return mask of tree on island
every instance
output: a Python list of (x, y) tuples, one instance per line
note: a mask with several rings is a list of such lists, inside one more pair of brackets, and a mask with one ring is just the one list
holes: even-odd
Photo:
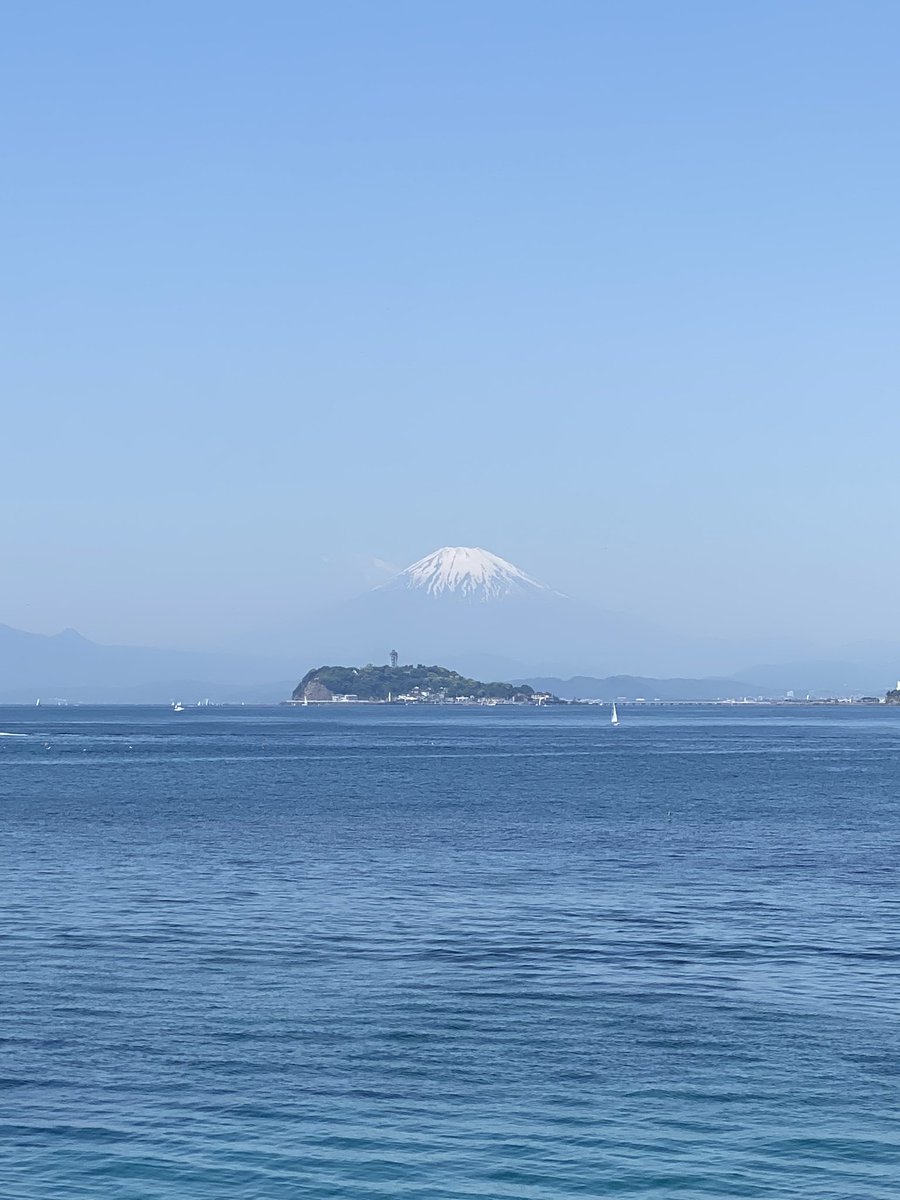
[(292, 698), (299, 701), (312, 690), (331, 695), (352, 695), (361, 700), (381, 700), (415, 693), (450, 699), (464, 698), (510, 700), (530, 700), (535, 692), (529, 685), (498, 682), (483, 682), (467, 678), (454, 671), (438, 666), (415, 665), (395, 666), (369, 664), (365, 667), (325, 666), (309, 670), (295, 689)]

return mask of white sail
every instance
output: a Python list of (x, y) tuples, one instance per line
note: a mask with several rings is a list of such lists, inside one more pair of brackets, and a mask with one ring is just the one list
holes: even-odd
[(612, 708), (611, 721), (611, 725), (615, 726), (619, 726), (619, 720), (616, 705), (614, 701)]

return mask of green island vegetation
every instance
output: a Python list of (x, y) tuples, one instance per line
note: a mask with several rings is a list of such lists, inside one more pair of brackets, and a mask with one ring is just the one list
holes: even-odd
[(413, 665), (395, 666), (369, 664), (365, 667), (323, 666), (309, 670), (295, 689), (292, 696), (293, 701), (330, 699), (335, 696), (353, 696), (362, 701), (385, 701), (389, 698), (442, 699), (453, 700), (462, 698), (530, 701), (535, 695), (534, 689), (525, 684), (514, 685), (502, 682), (482, 682), (467, 678), (454, 671), (438, 666)]

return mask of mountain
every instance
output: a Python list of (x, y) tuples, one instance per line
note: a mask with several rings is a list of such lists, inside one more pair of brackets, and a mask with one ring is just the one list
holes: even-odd
[(482, 603), (549, 592), (548, 588), (533, 579), (517, 567), (496, 555), (481, 548), (463, 547), (444, 547), (413, 563), (377, 590), (400, 592), (423, 592), (434, 598), (453, 595)]
[(882, 695), (898, 675), (897, 664), (900, 660), (897, 652), (873, 663), (862, 661), (829, 661), (819, 660), (795, 662), (758, 664), (750, 667), (741, 673), (758, 681), (768, 694), (782, 694), (791, 689), (799, 696), (823, 697), (859, 694)]
[(38, 696), (90, 702), (163, 703), (177, 696), (187, 701), (208, 697), (213, 700), (250, 699), (271, 695), (274, 701), (287, 695), (291, 685), (270, 683), (298, 672), (293, 661), (280, 662), (246, 656), (96, 644), (70, 628), (50, 637), (0, 625), (0, 703), (33, 702)]
[(71, 630), (49, 637), (0, 626), (0, 702), (33, 700), (37, 695), (94, 701), (154, 702), (160, 700), (282, 698), (291, 692), (285, 681), (322, 662), (383, 663), (395, 648), (405, 661), (445, 663), (468, 678), (480, 679), (591, 678), (605, 682), (621, 675), (639, 679), (640, 692), (661, 695), (660, 685), (731, 682), (739, 693), (778, 695), (792, 689), (798, 695), (881, 694), (900, 677), (900, 645), (858, 641), (831, 655), (832, 661), (817, 660), (816, 647), (793, 642), (686, 638), (641, 620), (565, 595), (483, 547), (441, 547), (395, 574), (388, 582), (285, 627), (268, 629), (240, 652), (198, 653), (140, 647), (98, 645)]
[(438, 549), (404, 569), (386, 583), (320, 613), (307, 616), (291, 628), (268, 632), (268, 644), (290, 645), (293, 656), (305, 661), (383, 662), (395, 647), (404, 659), (416, 662), (444, 662), (472, 678), (519, 678), (531, 674), (595, 673), (604, 675), (619, 671), (674, 672), (688, 659), (687, 642), (646, 622), (575, 600), (537, 580), (517, 566), (484, 548), (455, 546)]

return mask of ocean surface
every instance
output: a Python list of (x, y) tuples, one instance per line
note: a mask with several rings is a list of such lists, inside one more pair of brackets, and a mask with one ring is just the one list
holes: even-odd
[(623, 708), (618, 731), (600, 709), (311, 708), (305, 709), (0, 708), (0, 745), (0, 1195), (5, 1200), (192, 1200), (202, 1198), (405, 1200), (740, 1197), (893, 1200), (900, 1194), (900, 709)]

